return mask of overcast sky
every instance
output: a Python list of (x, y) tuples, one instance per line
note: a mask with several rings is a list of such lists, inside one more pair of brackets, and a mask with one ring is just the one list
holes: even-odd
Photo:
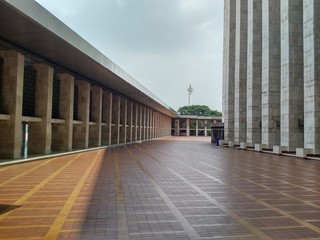
[(58, 18), (138, 81), (175, 110), (188, 104), (188, 88), (191, 83), (194, 90), (192, 94), (192, 104), (207, 105), (213, 109), (222, 111), (222, 59), (223, 37), (223, 0), (53, 0), (36, 0)]

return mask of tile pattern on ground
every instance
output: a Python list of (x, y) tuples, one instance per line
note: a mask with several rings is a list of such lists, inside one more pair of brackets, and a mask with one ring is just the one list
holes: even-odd
[(248, 151), (216, 147), (207, 141), (192, 141), (196, 138), (177, 138), (169, 138), (122, 147), (76, 154), (47, 160), (20, 164), (0, 168), (0, 239), (165, 239), (218, 239), (222, 240), (289, 239), (320, 239), (320, 162)]

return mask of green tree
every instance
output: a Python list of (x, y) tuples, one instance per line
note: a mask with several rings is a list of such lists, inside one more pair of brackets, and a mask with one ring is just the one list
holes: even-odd
[(222, 116), (222, 113), (216, 110), (211, 110), (208, 106), (204, 105), (192, 105), (188, 106), (179, 107), (178, 112), (180, 115), (189, 115), (206, 116)]

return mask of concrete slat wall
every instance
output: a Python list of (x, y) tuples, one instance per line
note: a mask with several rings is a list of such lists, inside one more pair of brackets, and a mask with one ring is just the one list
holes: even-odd
[[(171, 118), (157, 111), (137, 102), (133, 102), (125, 96), (113, 93), (99, 86), (93, 85), (84, 79), (79, 80), (67, 73), (56, 73), (55, 77), (60, 80), (59, 104), (59, 119), (52, 119), (52, 95), (54, 68), (46, 64), (32, 60), (36, 73), (35, 116), (22, 116), (22, 105), (24, 62), (24, 55), (14, 50), (0, 51), (0, 56), (3, 60), (3, 77), (1, 82), (3, 91), (2, 103), (4, 110), (0, 114), (0, 135), (5, 137), (0, 137), (0, 159), (16, 159), (22, 157), (22, 123), (27, 121), (29, 129), (28, 153), (40, 155), (86, 148), (130, 143), (170, 135), (171, 131)], [(74, 86), (78, 86), (77, 115), (78, 119), (74, 120)], [(158, 122), (154, 121), (157, 114)]]

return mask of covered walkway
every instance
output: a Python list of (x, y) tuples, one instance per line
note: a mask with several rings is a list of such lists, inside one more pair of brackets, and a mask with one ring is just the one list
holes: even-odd
[(191, 138), (169, 137), (142, 143), (136, 143), (123, 147), (94, 151), (14, 165), (2, 166), (0, 170), (0, 239), (218, 239), (229, 240), (280, 239), (320, 239), (320, 162), (289, 157), (220, 147), (214, 147), (208, 138)]

